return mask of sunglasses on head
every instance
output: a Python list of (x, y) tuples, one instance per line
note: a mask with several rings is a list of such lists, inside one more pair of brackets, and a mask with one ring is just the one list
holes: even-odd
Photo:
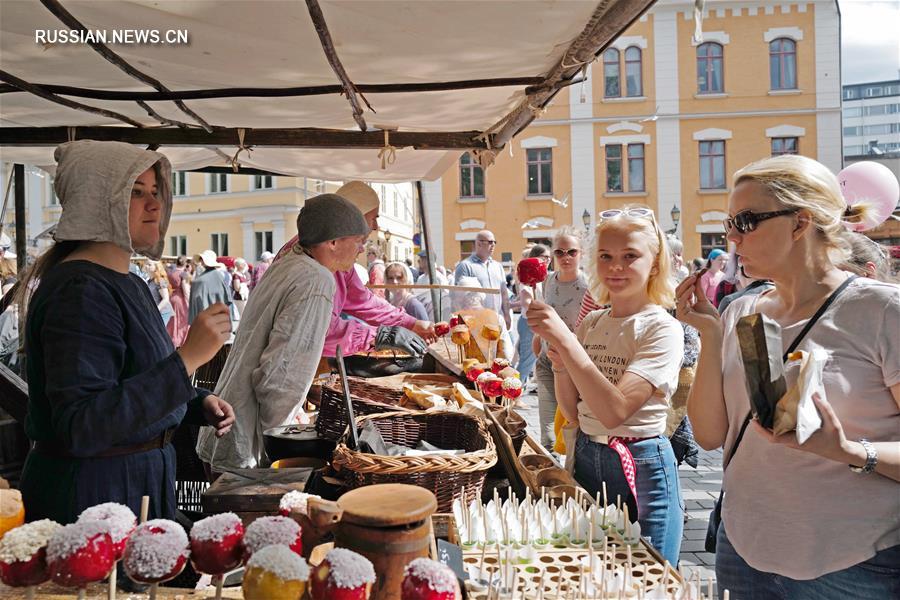
[(564, 256), (573, 257), (573, 258), (577, 256), (580, 250), (576, 248), (571, 248), (566, 250), (560, 249), (556, 249), (552, 252), (556, 257), (561, 258)]
[(613, 219), (622, 216), (637, 217), (653, 219), (653, 211), (648, 208), (637, 207), (625, 210), (617, 209), (610, 209), (602, 211), (598, 215), (601, 220)]
[(726, 233), (730, 233), (733, 229), (742, 234), (754, 231), (759, 223), (776, 217), (789, 215), (798, 212), (798, 209), (783, 209), (785, 210), (757, 213), (748, 210), (742, 211), (732, 217), (727, 218), (723, 220), (723, 225)]

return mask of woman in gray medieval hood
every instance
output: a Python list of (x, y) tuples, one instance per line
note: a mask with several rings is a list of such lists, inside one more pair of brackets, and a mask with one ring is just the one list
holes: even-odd
[(174, 518), (175, 451), (169, 442), (174, 429), (187, 415), (195, 422), (214, 425), (222, 436), (230, 429), (234, 413), (229, 405), (209, 392), (192, 387), (190, 375), (215, 354), (231, 333), (227, 309), (222, 304), (211, 307), (195, 321), (182, 348), (174, 350), (146, 284), (128, 269), (133, 252), (159, 260), (171, 212), (170, 164), (164, 155), (121, 143), (84, 140), (61, 145), (54, 154), (57, 161), (55, 188), (63, 209), (55, 235), (56, 244), (39, 259), (20, 289), (34, 292), (20, 301), (27, 304), (25, 346), (29, 399), (25, 433), (36, 443), (26, 459), (21, 485), (29, 520), (49, 518), (64, 524), (75, 520), (83, 509), (104, 502), (119, 502), (139, 513), (142, 495), (150, 496), (149, 518)]

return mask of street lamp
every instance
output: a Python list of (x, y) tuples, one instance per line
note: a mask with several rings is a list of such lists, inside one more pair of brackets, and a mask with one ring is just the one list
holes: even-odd
[(591, 220), (591, 215), (589, 211), (585, 208), (582, 215), (582, 220), (586, 231), (590, 230)]
[(670, 231), (670, 233), (675, 234), (677, 231), (678, 225), (680, 221), (681, 212), (677, 204), (670, 210), (670, 215), (673, 223), (673, 227)]

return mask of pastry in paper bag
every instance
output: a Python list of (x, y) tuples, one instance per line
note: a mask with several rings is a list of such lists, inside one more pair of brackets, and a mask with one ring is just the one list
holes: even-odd
[(802, 445), (823, 424), (812, 397), (817, 394), (820, 399), (825, 399), (823, 380), (824, 367), (827, 360), (827, 353), (822, 349), (817, 348), (811, 352), (801, 351), (790, 353), (787, 368), (791, 369), (799, 365), (799, 372), (796, 382), (778, 402), (775, 408), (773, 434), (780, 435), (795, 430), (798, 443)]
[(735, 325), (744, 368), (747, 389), (753, 414), (764, 428), (772, 429), (775, 415), (775, 406), (785, 394), (787, 389), (783, 374), (781, 328), (776, 322), (760, 314), (756, 313), (741, 317)]

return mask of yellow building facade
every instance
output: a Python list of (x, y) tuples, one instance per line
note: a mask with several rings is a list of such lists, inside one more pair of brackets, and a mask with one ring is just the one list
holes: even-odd
[(630, 203), (646, 204), (655, 210), (662, 227), (683, 239), (686, 259), (707, 254), (713, 247), (725, 247), (723, 226), (732, 173), (750, 162), (787, 151), (815, 158), (836, 172), (841, 168), (840, 16), (835, 0), (792, 2), (706, 0), (701, 40), (693, 39), (695, 26), (692, 1), (660, 0), (651, 11), (633, 24), (587, 70), (588, 81), (562, 90), (544, 113), (514, 139), (489, 168), (480, 172), (467, 154), (438, 180), (424, 184), (427, 218), (438, 260), (449, 266), (468, 255), (478, 229), (492, 229), (499, 243), (494, 258), (515, 261), (528, 241), (548, 240), (563, 224), (591, 230), (600, 211)]

